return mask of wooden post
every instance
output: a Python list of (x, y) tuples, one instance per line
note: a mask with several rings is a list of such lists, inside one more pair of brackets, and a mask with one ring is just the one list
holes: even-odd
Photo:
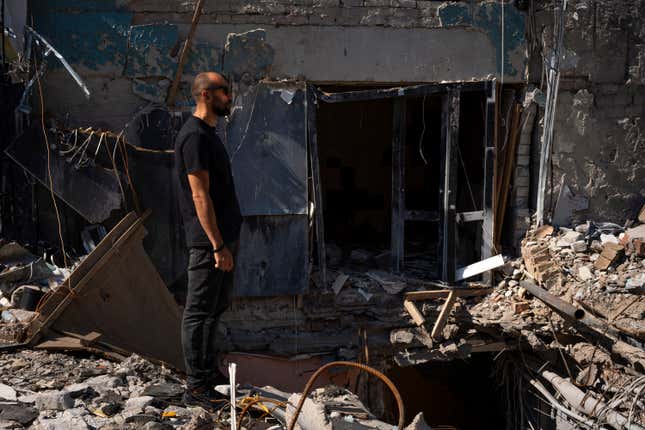
[(459, 87), (451, 87), (446, 95), (442, 96), (442, 148), (444, 156), (444, 162), (442, 168), (443, 179), (442, 192), (442, 232), (441, 236), (442, 258), (442, 280), (452, 285), (455, 281), (456, 259), (456, 195), (457, 169), (456, 146), (458, 142), (460, 103), (460, 92)]
[(194, 35), (197, 26), (200, 18), (204, 0), (198, 0), (194, 12), (188, 37), (187, 38), (182, 48), (175, 75), (167, 100), (168, 105), (172, 107), (175, 103), (176, 96), (183, 71), (183, 68), (187, 59)]
[(317, 140), (317, 129), (316, 125), (317, 107), (316, 89), (311, 85), (307, 85), (307, 112), (306, 116), (307, 126), (307, 138), (313, 186), (313, 194), (315, 225), (316, 233), (319, 268), (321, 280), (323, 287), (327, 287), (326, 264), (326, 255), (324, 226), (322, 192), (320, 176), (319, 155)]
[(398, 273), (402, 271), (404, 263), (404, 244), (405, 222), (405, 138), (406, 99), (399, 97), (394, 100), (392, 142), (392, 211), (391, 236), (392, 271)]

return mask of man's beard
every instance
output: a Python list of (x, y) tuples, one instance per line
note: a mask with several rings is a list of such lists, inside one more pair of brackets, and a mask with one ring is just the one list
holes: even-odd
[(226, 116), (230, 114), (231, 110), (230, 104), (229, 104), (222, 106), (216, 106), (214, 103), (212, 106), (214, 113), (218, 116)]

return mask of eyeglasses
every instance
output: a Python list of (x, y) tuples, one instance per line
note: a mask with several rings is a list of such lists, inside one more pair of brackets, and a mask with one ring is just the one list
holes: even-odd
[(215, 90), (221, 89), (222, 91), (225, 95), (229, 95), (230, 88), (226, 85), (219, 85), (215, 86), (210, 86), (204, 89), (208, 90), (217, 91)]

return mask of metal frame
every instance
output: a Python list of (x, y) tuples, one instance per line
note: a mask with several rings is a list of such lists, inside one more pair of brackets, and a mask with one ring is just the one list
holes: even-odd
[[(314, 201), (320, 206), (322, 201), (315, 121), (317, 102), (332, 103), (394, 99), (392, 149), (392, 229), (391, 236), (392, 270), (400, 273), (404, 266), (404, 245), (405, 221), (415, 221), (438, 222), (440, 226), (440, 245), (442, 257), (442, 280), (450, 284), (454, 283), (456, 267), (456, 239), (457, 223), (482, 222), (482, 258), (490, 257), (493, 246), (493, 193), (495, 149), (495, 116), (497, 83), (493, 81), (462, 83), (427, 84), (393, 88), (332, 93), (322, 92), (312, 85), (308, 85), (308, 124), (314, 195)], [(442, 153), (444, 157), (442, 168), (443, 183), (440, 192), (441, 212), (409, 210), (405, 207), (405, 140), (406, 98), (421, 97), (428, 95), (442, 96)], [(483, 207), (479, 210), (461, 213), (456, 213), (456, 192), (458, 167), (455, 147), (458, 143), (459, 133), (460, 95), (465, 92), (481, 92), (486, 94), (485, 131), (483, 138), (484, 152), (484, 168)], [(317, 207), (315, 220), (318, 240), (319, 263), (323, 273), (325, 269), (324, 242), (324, 228), (321, 207)]]

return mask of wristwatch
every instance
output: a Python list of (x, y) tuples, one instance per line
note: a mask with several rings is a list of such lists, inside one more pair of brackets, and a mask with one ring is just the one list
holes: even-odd
[(217, 253), (223, 250), (226, 246), (226, 245), (224, 242), (220, 247), (216, 248), (213, 248), (212, 252), (215, 253)]

